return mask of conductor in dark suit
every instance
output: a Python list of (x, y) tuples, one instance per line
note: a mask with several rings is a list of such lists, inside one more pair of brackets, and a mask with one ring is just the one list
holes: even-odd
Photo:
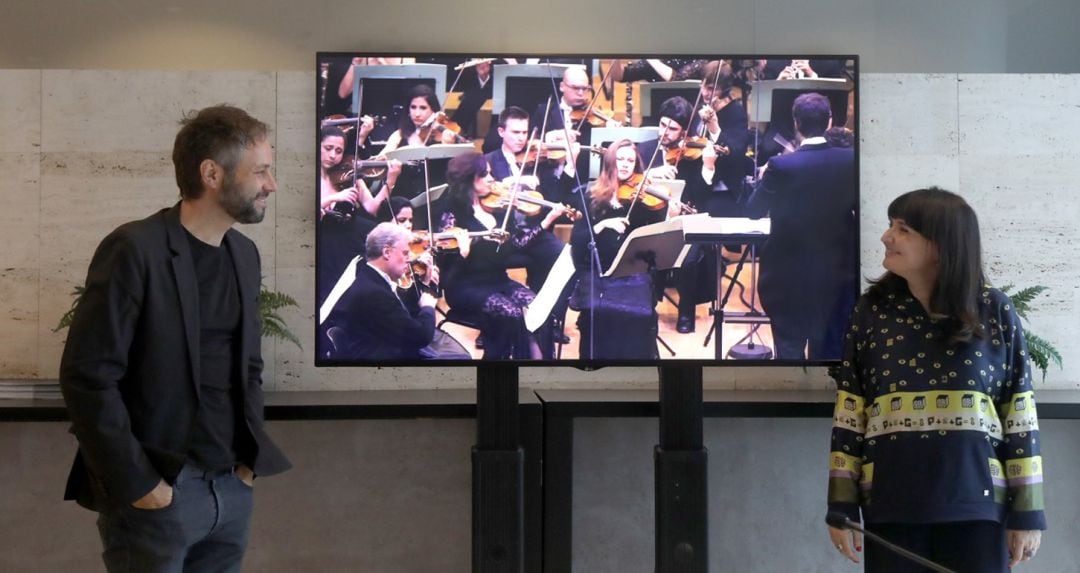
[(334, 358), (376, 360), (407, 360), (420, 358), (420, 350), (432, 342), (435, 335), (435, 297), (426, 291), (419, 293), (414, 310), (410, 310), (408, 300), (403, 301), (397, 291), (397, 281), (409, 271), (411, 232), (396, 223), (384, 222), (376, 226), (366, 238), (365, 259), (357, 265), (355, 279), (327, 319), (345, 332), (344, 340), (336, 350)]
[(759, 290), (764, 310), (770, 318), (777, 356), (781, 359), (835, 359), (840, 357), (843, 330), (855, 299), (857, 284), (857, 248), (855, 213), (857, 198), (853, 149), (829, 146), (823, 135), (831, 125), (830, 101), (818, 93), (805, 93), (796, 98), (792, 110), (794, 125), (802, 141), (796, 152), (771, 158), (747, 206), (750, 216), (768, 215), (771, 219), (771, 234), (761, 252)]
[(109, 571), (238, 571), (246, 547), (252, 507), (252, 478), (278, 473), (291, 466), (264, 431), (259, 311), (260, 261), (256, 245), (232, 227), (235, 223), (258, 223), (264, 218), (268, 196), (276, 190), (267, 125), (236, 108), (216, 105), (185, 119), (175, 140), (173, 158), (181, 199), (177, 205), (116, 229), (101, 242), (90, 264), (84, 293), (76, 310), (61, 362), (60, 383), (79, 447), (64, 496), (100, 513), (98, 524), (104, 547), (103, 559)]

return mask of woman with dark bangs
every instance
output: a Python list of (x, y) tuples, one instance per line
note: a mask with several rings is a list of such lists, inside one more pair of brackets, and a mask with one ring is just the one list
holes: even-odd
[[(549, 358), (549, 340), (539, 342), (525, 327), (524, 310), (535, 297), (535, 293), (507, 275), (506, 269), (522, 265), (524, 249), (543, 232), (541, 227), (530, 223), (516, 210), (512, 211), (506, 228), (507, 236), (501, 241), (499, 235), (505, 213), (502, 209), (490, 213), (484, 210), (479, 200), (491, 193), (492, 176), (486, 159), (481, 153), (469, 152), (450, 159), (447, 171), (448, 188), (445, 208), (433, 223), (440, 232), (452, 231), (457, 238), (458, 248), (456, 252), (443, 252), (438, 262), (442, 271), (442, 285), (450, 309), (479, 319), (484, 343), (484, 359), (534, 359)], [(474, 236), (479, 233), (490, 233), (486, 236)]]
[[(889, 225), (883, 236), (885, 273), (861, 296), (851, 319), (839, 372), (830, 461), (828, 508), (864, 525), (868, 530), (951, 569), (983, 573), (1004, 571), (1035, 556), (1046, 524), (1042, 494), (1042, 462), (1031, 376), (1021, 324), (1009, 298), (987, 284), (982, 265), (977, 215), (959, 195), (931, 187), (900, 195), (888, 208)], [(869, 572), (913, 571), (914, 564), (867, 540), (864, 569)], [(855, 563), (862, 548), (861, 535), (830, 527), (830, 539), (838, 551)]]

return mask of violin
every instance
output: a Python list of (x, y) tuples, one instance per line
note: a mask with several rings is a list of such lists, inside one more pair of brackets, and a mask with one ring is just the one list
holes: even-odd
[[(538, 214), (542, 209), (561, 207), (565, 212), (566, 216), (575, 222), (582, 217), (580, 212), (566, 205), (547, 201), (540, 192), (533, 190), (519, 189), (516, 194), (514, 206), (524, 215), (531, 216)], [(512, 193), (510, 186), (499, 182), (493, 182), (490, 187), (490, 192), (480, 200), (481, 206), (484, 210), (490, 213), (500, 209), (507, 209)]]
[[(665, 210), (672, 197), (663, 187), (650, 184), (641, 185), (645, 175), (635, 172), (629, 179), (621, 183), (616, 193), (618, 200), (625, 205), (631, 205), (637, 196), (637, 203), (643, 205), (647, 210), (656, 211)], [(692, 214), (697, 212), (694, 208), (684, 203), (680, 203), (680, 212), (684, 214)]]
[[(562, 162), (566, 159), (567, 153), (567, 146), (561, 142), (553, 143), (542, 143), (534, 140), (522, 151), (515, 154), (515, 159), (518, 165), (523, 167), (535, 164), (537, 160), (544, 161)], [(587, 148), (588, 151), (602, 156), (606, 149), (600, 146), (593, 145)]]
[(462, 127), (440, 111), (433, 114), (418, 130), (418, 137), (423, 141), (431, 143), (431, 136), (437, 134), (441, 134), (448, 131), (454, 135), (454, 143), (466, 143), (469, 141), (460, 135)]
[[(405, 273), (396, 281), (399, 288), (407, 290), (413, 287), (414, 284), (423, 284), (426, 280), (429, 269), (428, 264), (417, 258), (410, 259), (410, 271)], [(437, 291), (439, 286), (432, 284), (430, 288)]]
[(570, 116), (571, 121), (578, 124), (583, 122), (587, 123), (593, 127), (605, 127), (609, 121), (614, 121), (613, 112), (595, 107), (585, 109), (575, 109), (571, 111)]
[(380, 179), (385, 176), (390, 162), (386, 160), (355, 160), (352, 155), (347, 155), (336, 165), (327, 172), (338, 191), (353, 186), (354, 174), (358, 171), (360, 176), (369, 179)]
[(670, 148), (665, 152), (665, 159), (667, 163), (673, 165), (682, 160), (697, 160), (702, 158), (704, 150), (707, 146), (712, 146), (717, 155), (727, 155), (730, 151), (728, 147), (713, 143), (705, 137), (694, 137), (685, 137), (678, 146)]
[[(417, 256), (430, 248), (432, 239), (437, 250), (448, 251), (454, 251), (459, 249), (458, 234), (462, 229), (455, 227), (450, 227), (443, 231), (432, 234), (424, 230), (414, 231), (410, 244), (410, 251)], [(502, 229), (494, 229), (486, 231), (466, 232), (467, 236), (473, 238), (485, 238), (502, 243), (508, 238)]]
[(645, 176), (641, 173), (634, 173), (625, 181), (621, 182), (616, 192), (616, 196), (621, 203), (628, 205), (634, 203), (636, 197), (638, 203), (642, 204), (645, 208), (651, 211), (658, 211), (666, 208), (666, 202), (659, 198), (645, 191), (645, 189), (642, 185)]

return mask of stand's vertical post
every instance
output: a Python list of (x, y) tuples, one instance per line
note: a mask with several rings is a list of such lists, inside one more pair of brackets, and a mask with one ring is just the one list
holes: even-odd
[(685, 572), (704, 573), (707, 569), (707, 451), (703, 446), (703, 404), (702, 371), (700, 366), (676, 365), (659, 367), (660, 397), (660, 443), (655, 450), (655, 538), (656, 572), (661, 573)]
[(519, 573), (523, 571), (524, 519), (523, 487), (524, 455), (520, 443), (518, 404), (519, 379), (517, 366), (492, 364), (484, 364), (477, 367), (477, 443), (472, 450), (473, 470), (473, 571), (479, 573)]

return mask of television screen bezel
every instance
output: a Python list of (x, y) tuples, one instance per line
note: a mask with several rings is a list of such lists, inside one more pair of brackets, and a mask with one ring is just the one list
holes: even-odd
[[(518, 52), (473, 52), (383, 51), (363, 49), (354, 51), (317, 51), (315, 55), (315, 153), (314, 196), (315, 224), (318, 225), (320, 175), (318, 166), (320, 113), (319, 98), (323, 80), (320, 76), (320, 65), (326, 58), (357, 57), (397, 57), (469, 59), (474, 58), (554, 58), (594, 60), (664, 58), (744, 60), (749, 59), (824, 59), (852, 61), (852, 79), (854, 83), (853, 122), (854, 177), (857, 197), (855, 215), (855, 285), (856, 299), (862, 291), (861, 237), (860, 100), (861, 96), (860, 63), (858, 54), (791, 53), (725, 53), (715, 54), (693, 53), (540, 53)], [(314, 269), (315, 295), (314, 304), (314, 367), (475, 367), (485, 364), (515, 365), (525, 367), (566, 367), (588, 370), (610, 367), (642, 367), (677, 366), (700, 367), (801, 367), (834, 366), (841, 363), (842, 356), (832, 359), (776, 360), (687, 358), (663, 358), (666, 349), (658, 349), (658, 358), (634, 360), (584, 359), (510, 359), (488, 360), (477, 358), (466, 360), (384, 360), (375, 361), (362, 359), (345, 360), (319, 356), (318, 338), (320, 333), (318, 292), (319, 286), (318, 267), (320, 244), (316, 230)], [(712, 316), (707, 319), (707, 328), (712, 328)]]

